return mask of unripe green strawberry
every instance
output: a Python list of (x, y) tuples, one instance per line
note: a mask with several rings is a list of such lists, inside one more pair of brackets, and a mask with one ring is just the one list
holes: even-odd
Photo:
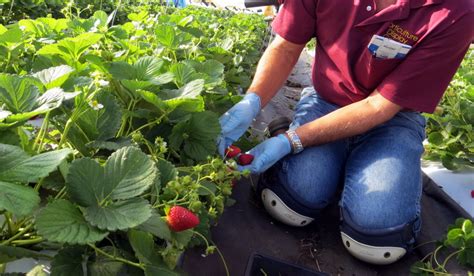
[(170, 210), (166, 217), (168, 225), (173, 231), (178, 232), (186, 230), (192, 228), (196, 227), (200, 222), (199, 218), (193, 213), (187, 209), (183, 207), (179, 206), (173, 206)]

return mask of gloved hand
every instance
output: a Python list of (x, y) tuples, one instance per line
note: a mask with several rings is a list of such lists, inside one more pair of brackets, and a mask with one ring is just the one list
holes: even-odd
[(244, 166), (238, 166), (238, 170), (242, 171), (246, 169), (250, 170), (253, 173), (261, 173), (265, 171), (281, 159), (287, 155), (292, 151), (290, 142), (284, 134), (280, 134), (276, 136), (264, 141), (249, 151), (254, 157), (253, 161), (250, 165)]
[(260, 97), (254, 93), (248, 93), (241, 101), (236, 104), (224, 114), (220, 117), (219, 121), (221, 126), (221, 133), (217, 140), (218, 144), (218, 150), (221, 155), (224, 156), (226, 148), (243, 135), (259, 112), (261, 107)]

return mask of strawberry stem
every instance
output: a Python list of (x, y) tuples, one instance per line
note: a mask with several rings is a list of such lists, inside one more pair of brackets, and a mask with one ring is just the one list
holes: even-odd
[[(227, 276), (231, 276), (230, 275), (227, 264), (223, 255), (217, 246), (214, 242), (210, 241), (214, 246), (220, 257), (223, 263), (226, 273)], [(192, 232), (202, 238), (205, 242), (207, 247), (209, 247), (209, 242), (205, 236), (198, 232), (196, 231), (194, 231)]]

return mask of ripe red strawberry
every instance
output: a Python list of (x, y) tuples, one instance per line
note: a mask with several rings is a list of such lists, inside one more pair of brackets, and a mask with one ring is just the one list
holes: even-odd
[(187, 209), (183, 207), (179, 206), (173, 206), (170, 210), (166, 217), (168, 225), (173, 231), (178, 232), (186, 230), (192, 228), (196, 227), (200, 222), (199, 218), (193, 213)]
[(474, 190), (472, 190), (471, 193), (471, 197), (474, 198)]
[(241, 165), (247, 165), (251, 164), (254, 158), (254, 156), (250, 154), (241, 154), (238, 159), (238, 163)]
[(241, 153), (241, 149), (239, 147), (232, 145), (225, 150), (225, 156), (228, 158), (233, 158), (237, 156)]

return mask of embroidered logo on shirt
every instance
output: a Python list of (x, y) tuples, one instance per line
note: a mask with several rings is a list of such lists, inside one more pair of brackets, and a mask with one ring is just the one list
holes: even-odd
[(413, 43), (418, 41), (419, 37), (411, 33), (407, 30), (397, 24), (391, 23), (391, 24), (388, 29), (384, 36), (392, 39), (396, 41), (400, 42), (404, 44), (413, 44)]

